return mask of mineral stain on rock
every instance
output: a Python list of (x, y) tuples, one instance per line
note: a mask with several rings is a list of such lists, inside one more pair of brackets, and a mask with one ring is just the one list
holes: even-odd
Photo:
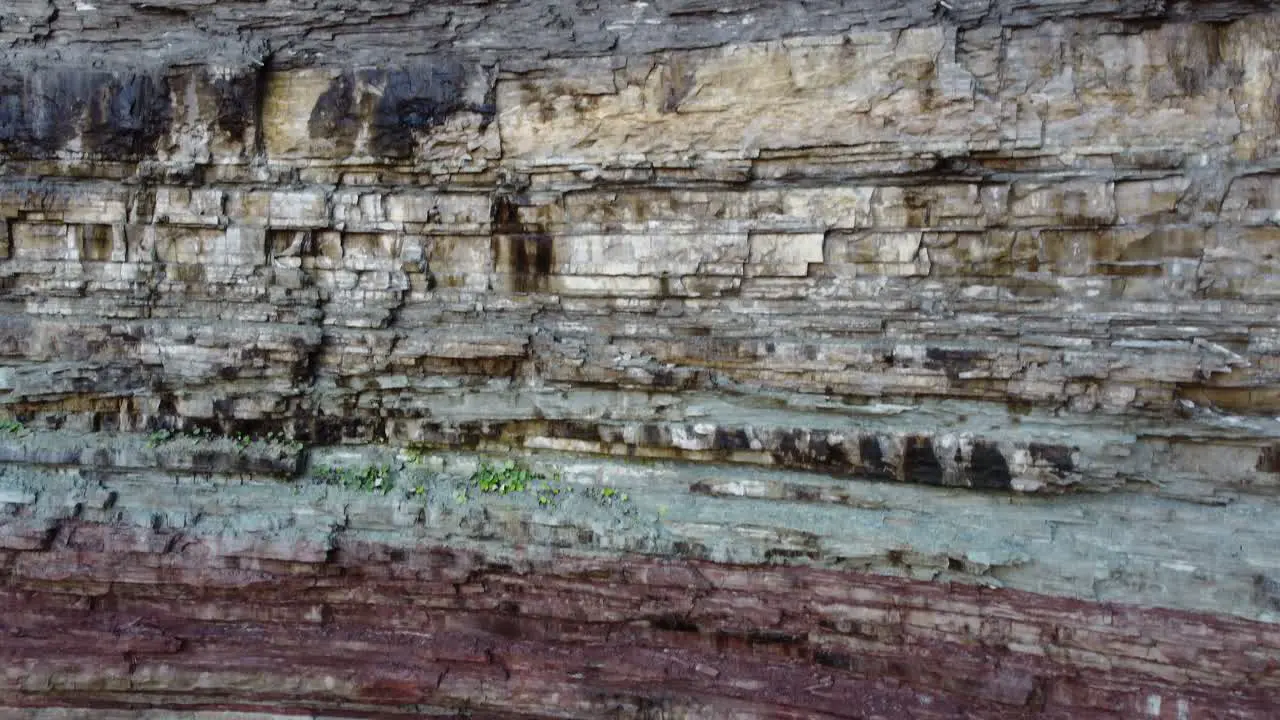
[(357, 136), (361, 126), (361, 120), (356, 110), (358, 106), (355, 94), (355, 74), (350, 72), (343, 72), (337, 76), (315, 102), (308, 121), (308, 131), (312, 137), (325, 138), (333, 143), (335, 152), (349, 156), (354, 150)]
[(243, 140), (247, 130), (258, 123), (267, 69), (260, 67), (251, 67), (229, 74), (219, 73), (212, 78), (210, 84), (216, 109), (214, 121), (216, 127), (232, 140)]
[(864, 435), (859, 438), (859, 454), (862, 473), (873, 479), (884, 480), (893, 480), (892, 470), (886, 462), (879, 438), (873, 435)]
[(1274, 445), (1264, 448), (1260, 452), (1256, 467), (1259, 472), (1263, 472), (1275, 474), (1280, 474), (1280, 445)]
[(168, 82), (161, 72), (56, 69), (35, 71), (24, 74), (0, 71), (0, 149), (13, 157), (44, 158), (53, 156), (78, 138), (82, 152), (108, 160), (139, 160), (156, 153), (158, 140), (167, 131), (171, 111)]
[(714, 434), (713, 447), (717, 450), (732, 452), (750, 450), (751, 446), (750, 438), (747, 432), (741, 428), (731, 428), (717, 427)]
[(496, 267), (509, 278), (509, 284), (513, 292), (525, 293), (545, 291), (555, 262), (553, 240), (540, 223), (524, 223), (519, 216), (519, 205), (511, 195), (498, 194), (493, 199), (491, 215), (492, 236), (491, 249)]
[(850, 476), (855, 474), (859, 466), (852, 461), (842, 443), (833, 441), (829, 434), (823, 431), (797, 430), (781, 430), (771, 444), (775, 447), (772, 453), (773, 464), (780, 467), (809, 470), (841, 476)]
[(942, 485), (944, 477), (943, 470), (934, 450), (931, 438), (923, 436), (909, 436), (904, 440), (902, 466), (902, 481), (931, 485)]
[(459, 61), (447, 58), (400, 68), (347, 70), (338, 73), (312, 107), (307, 128), (311, 137), (330, 140), (341, 151), (352, 152), (364, 127), (369, 127), (368, 149), (374, 156), (400, 159), (413, 157), (419, 140), (460, 112), (469, 111), (480, 114), (482, 126), (492, 121), (495, 111), (491, 104), (473, 102), (469, 97), (469, 88), (474, 79), (471, 71)]
[(414, 151), (414, 132), (426, 132), (446, 122), (451, 115), (467, 108), (466, 95), (467, 74), (459, 63), (446, 62), (434, 66), (365, 73), (364, 81), (381, 87), (381, 95), (374, 109), (371, 127), (373, 134), (371, 146), (376, 155), (391, 157), (410, 156)]
[(1045, 463), (1051, 467), (1053, 473), (1059, 477), (1065, 477), (1076, 469), (1072, 459), (1072, 448), (1061, 445), (1053, 445), (1033, 442), (1029, 444), (1028, 449), (1033, 461)]
[(924, 367), (928, 369), (943, 370), (949, 379), (956, 380), (960, 379), (961, 373), (972, 369), (977, 365), (977, 361), (986, 357), (983, 352), (975, 350), (962, 350), (931, 347), (926, 350)]
[(170, 106), (167, 86), (163, 78), (145, 74), (122, 74), (99, 77), (94, 83), (87, 109), (87, 121), (83, 134), (85, 147), (92, 152), (111, 158), (140, 158), (154, 151), (159, 137), (168, 126)]
[(973, 446), (968, 467), (970, 484), (973, 488), (1003, 490), (1011, 489), (1012, 479), (1006, 459), (997, 446), (991, 443), (977, 442)]

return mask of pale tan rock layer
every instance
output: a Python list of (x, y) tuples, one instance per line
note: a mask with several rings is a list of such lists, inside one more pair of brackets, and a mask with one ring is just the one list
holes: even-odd
[[(892, 3), (573, 3), (247, 2), (134, 4), (23, 0), (0, 7), (0, 408), (20, 424), (0, 432), (0, 578), (22, 592), (21, 557), (64, 551), (83, 522), (214, 541), (213, 556), (324, 564), (353, 522), (389, 548), (469, 542), (589, 551), (627, 566), (643, 554), (743, 565), (794, 564), (901, 577), (904, 597), (920, 582), (978, 584), (1062, 598), (1236, 616), (1222, 631), (1245, 635), (1280, 619), (1277, 513), (1280, 503), (1280, 15), (1269, 3), (968, 0)], [(390, 462), (402, 482), (416, 476), (405, 458), (436, 454), (441, 477), (466, 478), (476, 452), (527, 455), (579, 487), (620, 486), (633, 496), (634, 516), (443, 500), (377, 495), (337, 513), (283, 486), (325, 462)], [(1173, 682), (1212, 698), (1236, 692), (1232, 671), (1162, 656), (1128, 683)], [(1044, 704), (1044, 690), (982, 700), (984, 717)], [(3, 703), (76, 705), (51, 685), (0, 697)], [(1274, 683), (1280, 659), (1272, 642), (1250, 660), (1251, 681)], [(542, 713), (510, 693), (490, 710)], [(159, 443), (148, 433), (198, 429), (209, 435)], [(99, 580), (60, 578), (85, 597)], [(1148, 716), (1179, 717), (1171, 698)], [(1264, 711), (1252, 695), (1235, 716)]]

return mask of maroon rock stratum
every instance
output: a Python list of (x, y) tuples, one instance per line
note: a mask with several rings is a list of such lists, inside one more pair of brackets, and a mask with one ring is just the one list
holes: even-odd
[(405, 0), (8, 0), (0, 5), (0, 719), (462, 718), (1263, 719), (1280, 715), (1280, 5), (1264, 0), (732, 0), (559, 0), (436, 2)]

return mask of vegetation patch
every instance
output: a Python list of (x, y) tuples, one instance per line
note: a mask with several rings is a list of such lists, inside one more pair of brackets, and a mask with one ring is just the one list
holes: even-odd
[(574, 503), (587, 502), (625, 514), (635, 514), (635, 509), (628, 494), (612, 487), (585, 488), (565, 482), (559, 470), (538, 468), (516, 459), (482, 461), (470, 475), (461, 477), (439, 470), (429, 470), (426, 466), (435, 466), (428, 451), (412, 447), (401, 451), (404, 467), (392, 462), (343, 466), (319, 465), (310, 473), (312, 480), (320, 484), (385, 495), (396, 489), (405, 500), (451, 501), (454, 506), (465, 505), (474, 500), (499, 496), (536, 502), (537, 506), (548, 509), (572, 509), (575, 504), (561, 505), (574, 498)]
[(345, 467), (340, 468), (325, 466), (317, 467), (313, 477), (323, 484), (372, 493), (388, 494), (394, 488), (394, 479), (390, 464), (382, 463), (357, 468)]
[(20, 421), (10, 418), (5, 419), (0, 419), (0, 433), (11, 434), (22, 434), (27, 431), (26, 427)]
[(524, 464), (509, 460), (498, 467), (487, 462), (482, 463), (479, 469), (471, 476), (470, 481), (481, 492), (505, 495), (512, 493), (526, 492), (534, 482), (545, 482), (551, 479), (544, 474), (533, 470)]
[(540, 506), (550, 506), (555, 504), (562, 494), (570, 494), (574, 492), (574, 487), (560, 483), (557, 477), (556, 480), (543, 482), (537, 492), (537, 501)]
[[(606, 507), (617, 507), (626, 512), (630, 506), (630, 496), (611, 487), (590, 488), (582, 489), (566, 483), (558, 471), (547, 473), (535, 470), (517, 461), (509, 460), (499, 466), (486, 462), (470, 477), (469, 484), (483, 493), (492, 493), (502, 495), (533, 492), (538, 505), (544, 507), (556, 507), (561, 500), (571, 496), (583, 497)], [(465, 491), (459, 495), (459, 500), (465, 500)]]
[(426, 462), (431, 456), (430, 448), (418, 445), (409, 445), (404, 451), (406, 462), (412, 465), (420, 465)]
[(197, 441), (207, 440), (212, 441), (222, 439), (231, 441), (239, 450), (244, 451), (255, 445), (271, 445), (295, 453), (303, 449), (303, 443), (287, 436), (281, 432), (274, 432), (262, 437), (255, 437), (242, 432), (232, 435), (219, 435), (206, 428), (198, 427), (185, 430), (159, 429), (149, 434), (147, 438), (147, 447), (156, 448), (168, 443), (182, 439)]

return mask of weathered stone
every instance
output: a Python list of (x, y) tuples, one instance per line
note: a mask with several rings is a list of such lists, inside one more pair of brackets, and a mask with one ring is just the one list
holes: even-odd
[[(1280, 569), (1274, 559), (1280, 479), (1280, 229), (1280, 15), (1254, 1), (1024, 0), (737, 2), (352, 3), (174, 0), (166, 4), (16, 0), (0, 5), (0, 661), (0, 715), (39, 718), (161, 714), (393, 716), (469, 712), (500, 717), (1269, 717), (1275, 714)], [(470, 476), (492, 455), (521, 457), (547, 476), (525, 491), (486, 494)]]

